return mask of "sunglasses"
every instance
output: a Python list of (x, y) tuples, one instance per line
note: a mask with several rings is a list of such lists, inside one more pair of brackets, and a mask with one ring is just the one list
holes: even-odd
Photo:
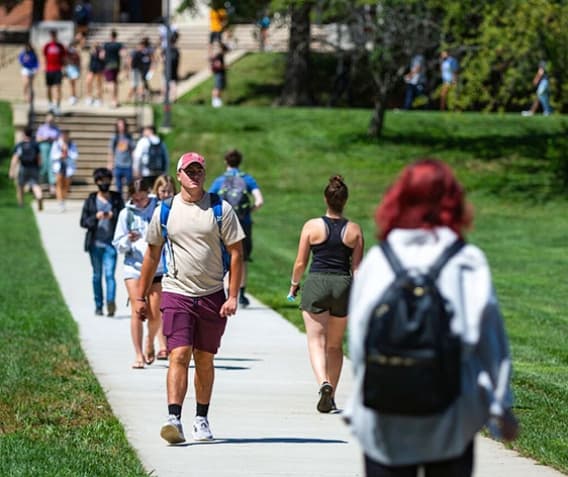
[(200, 177), (204, 175), (205, 171), (203, 168), (199, 167), (192, 167), (190, 166), (182, 170), (189, 177)]

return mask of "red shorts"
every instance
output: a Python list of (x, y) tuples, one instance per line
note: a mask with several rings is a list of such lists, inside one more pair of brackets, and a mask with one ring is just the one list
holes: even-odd
[(105, 69), (103, 73), (104, 75), (105, 81), (110, 82), (117, 82), (118, 75), (119, 71), (118, 69)]
[(181, 346), (191, 346), (196, 349), (214, 354), (218, 351), (226, 325), (227, 319), (220, 316), (219, 311), (226, 299), (224, 291), (222, 290), (213, 294), (201, 297), (189, 297), (184, 295), (168, 292), (162, 292), (161, 307), (163, 322), (163, 332), (167, 340), (167, 347), (168, 351)]

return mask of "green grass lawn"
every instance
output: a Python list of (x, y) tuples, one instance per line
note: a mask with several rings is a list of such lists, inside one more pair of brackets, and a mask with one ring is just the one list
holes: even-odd
[(174, 109), (173, 122), (176, 127), (167, 140), (174, 157), (189, 149), (204, 153), (208, 162), (208, 185), (223, 169), (223, 153), (230, 148), (237, 147), (245, 154), (244, 169), (254, 175), (261, 187), (266, 201), (265, 207), (255, 215), (253, 262), (250, 267), (249, 291), (302, 329), (300, 311), (285, 300), (301, 227), (305, 220), (324, 213), (322, 193), (330, 174), (343, 174), (351, 190), (346, 215), (364, 226), (367, 248), (376, 241), (372, 216), (383, 191), (405, 164), (421, 156), (439, 157), (450, 163), (465, 186), (476, 211), (476, 226), (468, 238), (485, 250), (491, 264), (511, 341), (515, 367), (516, 409), (524, 430), (514, 448), (568, 473), (568, 347), (568, 319), (565, 313), (565, 298), (568, 294), (566, 239), (568, 227), (565, 215), (568, 204), (563, 187), (558, 179), (558, 160), (567, 154), (566, 141), (568, 122), (564, 117), (526, 118), (514, 115), (448, 114), (417, 112), (388, 114), (385, 136), (379, 143), (365, 135), (370, 112), (362, 110), (290, 109), (244, 107), (219, 109), (185, 105)]
[(0, 366), (0, 476), (102, 476), (147, 476), (133, 449), (128, 444), (122, 427), (112, 412), (98, 383), (80, 347), (77, 327), (66, 307), (41, 244), (33, 213), (29, 207), (20, 209), (16, 206), (15, 191), (7, 178), (9, 153), (13, 138), (10, 109), (6, 103), (0, 103), (0, 247), (3, 251), (0, 260), (0, 346), (3, 356)]

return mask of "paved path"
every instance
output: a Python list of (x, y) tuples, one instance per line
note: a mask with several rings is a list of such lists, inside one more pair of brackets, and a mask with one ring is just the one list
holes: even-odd
[[(363, 475), (359, 448), (338, 415), (320, 415), (315, 410), (317, 389), (309, 364), (304, 335), (273, 311), (252, 299), (252, 306), (231, 318), (216, 363), (216, 382), (210, 413), (210, 422), (217, 441), (209, 444), (195, 444), (190, 440), (185, 446), (169, 447), (159, 438), (159, 429), (166, 416), (165, 380), (166, 365), (159, 362), (141, 370), (129, 369), (134, 358), (129, 333), (129, 312), (122, 280), (118, 280), (118, 313), (114, 318), (94, 317), (91, 287), (91, 270), (87, 254), (82, 251), (84, 232), (79, 226), (81, 202), (70, 202), (66, 214), (57, 213), (55, 203), (48, 201), (45, 211), (36, 215), (45, 248), (68, 306), (79, 327), (82, 346), (115, 414), (123, 424), (128, 438), (147, 470), (160, 477), (181, 476), (227, 477), (232, 476), (322, 476), (353, 477)], [(557, 477), (561, 474), (523, 458), (488, 439), (478, 439), (477, 466), (475, 477)], [(182, 419), (188, 437), (195, 404), (193, 390), (189, 390)], [(347, 362), (336, 401), (342, 405), (351, 386), (351, 373)]]

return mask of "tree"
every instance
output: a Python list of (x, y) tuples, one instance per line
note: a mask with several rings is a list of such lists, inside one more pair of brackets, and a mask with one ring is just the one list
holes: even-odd
[(310, 60), (311, 24), (310, 15), (315, 2), (305, 1), (303, 2), (293, 2), (289, 9), (290, 18), (289, 39), (284, 85), (279, 101), (279, 105), (292, 106), (299, 106), (312, 105), (314, 101), (310, 88)]
[(356, 61), (362, 58), (366, 59), (375, 93), (374, 98), (374, 108), (368, 130), (370, 135), (380, 138), (384, 125), (386, 108), (392, 94), (399, 85), (412, 57), (420, 53), (429, 58), (437, 57), (434, 53), (439, 43), (440, 35), (440, 12), (424, 1), (412, 0), (383, 0), (378, 2), (374, 1), (360, 1), (358, 7), (345, 9), (345, 22), (348, 26), (353, 47), (352, 52)]

